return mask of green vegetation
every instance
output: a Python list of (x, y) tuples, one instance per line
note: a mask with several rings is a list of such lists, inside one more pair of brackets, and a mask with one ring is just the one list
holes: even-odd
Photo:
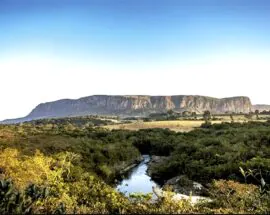
[(140, 156), (139, 151), (133, 146), (131, 142), (126, 141), (126, 134), (123, 133), (109, 132), (103, 129), (98, 128), (94, 128), (91, 126), (80, 128), (73, 124), (44, 124), (44, 122), (39, 124), (31, 123), (27, 123), (20, 125), (1, 126), (0, 141), (0, 150), (7, 148), (14, 148), (19, 150), (19, 152), (25, 155), (34, 155), (37, 149), (38, 150), (45, 155), (53, 156), (65, 151), (74, 153), (80, 156), (80, 158), (77, 162), (80, 167), (87, 171), (100, 176), (107, 182), (109, 182), (125, 167), (135, 162)]
[(245, 124), (235, 123), (209, 124), (201, 126), (208, 129), (197, 129), (187, 133), (177, 133), (167, 130), (156, 130), (138, 131), (134, 144), (143, 152), (158, 155), (169, 156), (169, 161), (161, 164), (154, 169), (153, 175), (156, 179), (165, 180), (178, 175), (186, 175), (191, 179), (205, 183), (215, 179), (231, 179), (243, 181), (243, 177), (239, 171), (239, 167), (250, 169), (260, 169), (263, 177), (269, 184), (270, 180), (269, 174), (270, 168), (270, 122), (250, 122)]
[(89, 126), (100, 126), (114, 124), (112, 120), (118, 120), (118, 117), (103, 116), (101, 117), (97, 115), (92, 115), (88, 116), (73, 117), (57, 118), (53, 118), (36, 120), (30, 121), (29, 124), (36, 125), (49, 125), (47, 124), (58, 125), (63, 126), (72, 124), (73, 125), (82, 128)]
[[(42, 120), (16, 125), (0, 125), (0, 214), (17, 213), (176, 213), (268, 213), (270, 206), (270, 195), (269, 191), (270, 177), (270, 122), (261, 122), (208, 124), (187, 133), (179, 133), (166, 129), (151, 129), (135, 131), (121, 130), (114, 130), (110, 131), (99, 127), (93, 127), (92, 120), (79, 121), (72, 119)], [(165, 196), (152, 202), (151, 195), (134, 194), (127, 198), (113, 188), (114, 180), (119, 177), (120, 172), (139, 158), (142, 152), (152, 155), (167, 156), (166, 162), (161, 162), (154, 166), (151, 177), (161, 182), (176, 176), (183, 175), (187, 178), (202, 183), (208, 187), (208, 195), (213, 201), (209, 203), (201, 203), (193, 205), (187, 200), (176, 201), (172, 199), (173, 193), (169, 192)]]

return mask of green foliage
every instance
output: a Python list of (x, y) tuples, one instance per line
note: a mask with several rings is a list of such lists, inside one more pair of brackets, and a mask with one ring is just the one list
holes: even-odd
[[(222, 180), (218, 181), (214, 181), (210, 190), (211, 195), (214, 200), (214, 202), (212, 202), (212, 207), (217, 209), (219, 213), (229, 212), (240, 213), (244, 213), (248, 210), (251, 214), (252, 213), (257, 210), (255, 200), (259, 198), (259, 193), (257, 187), (253, 185), (248, 185), (242, 184), (232, 181), (227, 181)], [(241, 199), (241, 201), (238, 200)]]
[(206, 123), (211, 119), (211, 115), (210, 111), (206, 110), (205, 112), (204, 110), (203, 117)]
[(210, 128), (212, 124), (210, 121), (206, 120), (205, 122), (201, 124), (201, 128)]
[[(154, 154), (163, 155), (170, 155), (167, 161), (154, 166), (153, 171), (153, 176), (158, 179), (166, 180), (179, 175), (187, 175), (190, 179), (204, 183), (213, 179), (227, 179), (229, 178), (243, 182), (243, 179), (238, 170), (240, 166), (252, 169), (261, 169), (265, 181), (269, 183), (270, 179), (269, 175), (270, 167), (269, 161), (270, 151), (270, 135), (269, 131), (270, 127), (270, 123), (259, 123), (251, 122), (246, 124), (234, 123), (226, 123), (209, 125), (207, 128), (194, 130), (188, 133), (170, 133), (166, 135), (159, 130), (156, 135), (148, 131), (149, 135), (145, 139), (136, 140), (135, 145), (142, 151), (144, 150)], [(171, 147), (169, 151), (163, 150), (163, 143)], [(248, 182), (253, 182), (252, 178), (248, 178)], [(156, 141), (154, 137), (158, 139)], [(164, 135), (164, 140), (162, 135)]]
[(99, 116), (92, 115), (88, 116), (70, 117), (58, 118), (42, 119), (30, 121), (30, 122), (24, 124), (28, 124), (36, 126), (47, 126), (48, 130), (50, 128), (54, 128), (57, 126), (70, 125), (81, 128), (91, 126), (97, 126), (113, 124), (112, 119), (116, 119), (116, 117), (113, 117), (105, 116), (101, 118)]
[(29, 214), (33, 212), (33, 206), (36, 202), (46, 198), (48, 196), (48, 192), (47, 188), (43, 188), (35, 186), (36, 185), (31, 185), (22, 192), (17, 190), (11, 180), (0, 180), (0, 213), (3, 214)]
[(259, 118), (259, 110), (255, 110), (255, 112), (254, 112), (256, 116), (257, 121)]
[[(111, 131), (100, 128), (95, 128), (86, 122), (81, 125), (74, 121), (44, 121), (17, 125), (0, 125), (0, 177), (4, 179), (0, 183), (0, 213), (100, 213), (267, 213), (270, 206), (269, 182), (270, 160), (270, 122), (263, 122), (208, 124), (188, 133), (178, 133), (165, 129), (152, 129), (135, 131), (115, 130)], [(215, 179), (210, 188), (210, 193), (214, 202), (195, 205), (186, 200), (177, 201), (173, 200), (174, 193), (168, 191), (165, 196), (153, 202), (150, 195), (136, 194), (126, 197), (110, 186), (121, 171), (140, 157), (140, 153), (154, 155), (167, 156), (166, 162), (157, 163), (152, 170), (152, 176), (162, 182), (175, 176), (184, 175), (184, 179), (178, 183), (184, 184), (192, 180), (206, 184)]]
[[(106, 181), (113, 181), (114, 177), (121, 172), (123, 168), (133, 163), (140, 155), (138, 150), (128, 138), (128, 133), (124, 131), (119, 131), (111, 132), (107, 130), (98, 128), (80, 128), (72, 125), (73, 129), (70, 130), (71, 126), (65, 127), (58, 126), (51, 130), (48, 130), (48, 125), (36, 125), (24, 124), (20, 125), (15, 125), (5, 126), (0, 132), (3, 130), (10, 135), (9, 132), (13, 135), (12, 139), (6, 138), (0, 138), (0, 149), (11, 148), (15, 148), (25, 155), (34, 155), (37, 149), (45, 155), (55, 155), (61, 152), (65, 151), (74, 153), (81, 158), (76, 160), (77, 164), (87, 171), (99, 174), (101, 173), (101, 166), (107, 166), (110, 171), (103, 175)], [(10, 162), (10, 160), (14, 155), (10, 155), (6, 162)], [(20, 133), (16, 132), (20, 129)]]

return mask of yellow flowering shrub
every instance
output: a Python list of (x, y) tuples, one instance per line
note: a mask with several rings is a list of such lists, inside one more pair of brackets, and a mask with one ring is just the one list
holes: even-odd
[(260, 198), (260, 194), (259, 189), (257, 186), (250, 184), (241, 184), (241, 183), (229, 180), (230, 181), (222, 180), (214, 180), (212, 187), (210, 191), (214, 200), (213, 205), (214, 203), (214, 211), (217, 213), (252, 213), (257, 212), (261, 210), (259, 202)]

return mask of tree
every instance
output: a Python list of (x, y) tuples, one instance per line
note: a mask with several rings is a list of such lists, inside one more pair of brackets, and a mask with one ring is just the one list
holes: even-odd
[(250, 111), (249, 113), (244, 115), (246, 119), (247, 118), (249, 120), (251, 120), (253, 115), (252, 111), (251, 113)]
[(258, 121), (259, 117), (259, 110), (255, 110), (256, 118)]
[(183, 111), (182, 114), (183, 117), (186, 117), (191, 115), (192, 114), (188, 111)]
[(191, 115), (196, 121), (197, 118), (197, 113), (196, 112), (192, 112)]
[(171, 109), (170, 108), (167, 112), (168, 115), (173, 115), (174, 113), (175, 112)]
[(207, 122), (211, 119), (211, 114), (209, 110), (206, 110), (205, 112), (204, 110), (203, 117), (206, 123)]
[(231, 123), (232, 122), (234, 122), (233, 114), (230, 114)]

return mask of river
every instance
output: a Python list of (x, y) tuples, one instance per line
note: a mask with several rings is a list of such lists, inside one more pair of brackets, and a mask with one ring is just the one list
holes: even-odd
[(118, 184), (116, 188), (119, 191), (123, 193), (127, 196), (131, 193), (137, 192), (144, 193), (148, 193), (152, 192), (152, 186), (156, 186), (159, 187), (159, 185), (153, 181), (151, 179), (147, 174), (148, 163), (150, 160), (150, 156), (148, 155), (143, 155), (143, 161), (135, 167), (130, 170), (125, 178), (120, 182)]

